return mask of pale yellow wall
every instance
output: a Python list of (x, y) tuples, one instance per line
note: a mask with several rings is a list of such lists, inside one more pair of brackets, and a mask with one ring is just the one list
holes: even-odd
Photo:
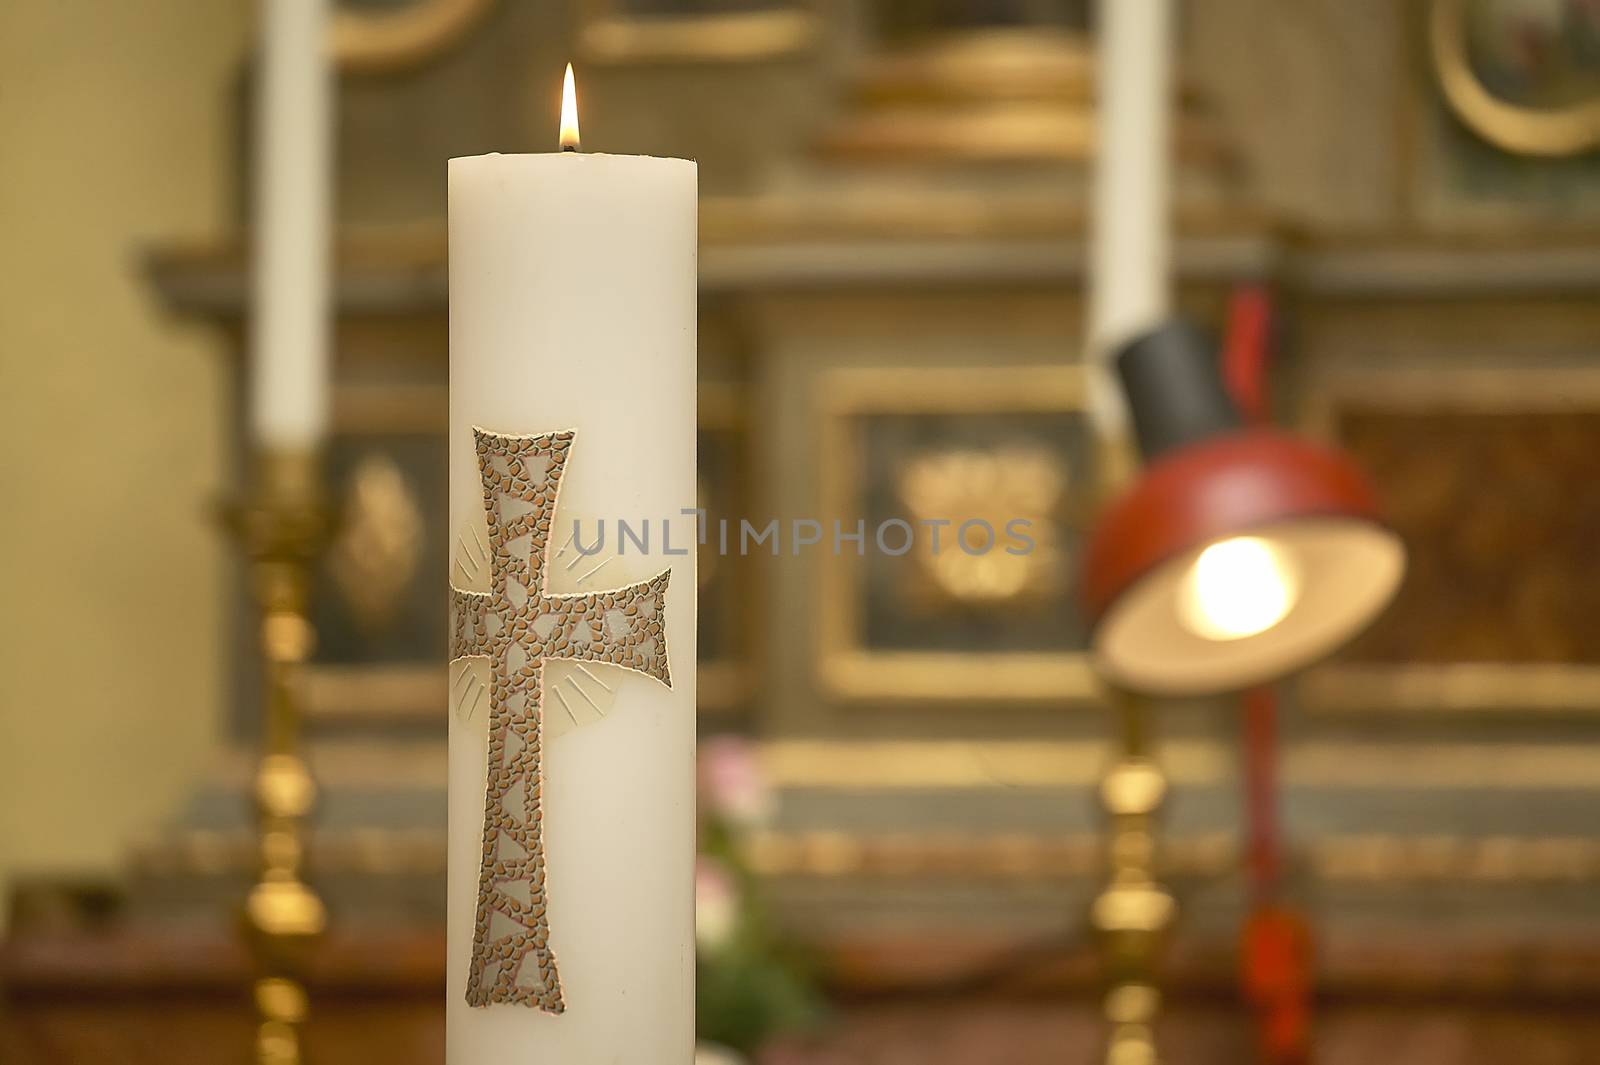
[(132, 839), (155, 828), (182, 797), (208, 758), (222, 721), (221, 608), (224, 548), (203, 514), (221, 486), (225, 368), (214, 336), (163, 318), (136, 270), (135, 253), (152, 239), (217, 233), (227, 226), (232, 188), (228, 107), (253, 13), (248, 0), (3, 0), (0, 11), (0, 588), (0, 882), (37, 871), (113, 871)]

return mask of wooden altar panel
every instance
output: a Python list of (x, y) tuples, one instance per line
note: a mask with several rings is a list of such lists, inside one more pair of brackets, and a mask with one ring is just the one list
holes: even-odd
[(1428, 663), (1473, 662), (1600, 664), (1600, 567), (1595, 567), (1594, 548), (1600, 541), (1600, 495), (1593, 490), (1600, 447), (1600, 410), (1558, 409), (1536, 412), (1437, 410), (1387, 412), (1357, 408), (1338, 414), (1337, 436), (1374, 480), (1390, 521), (1408, 544), (1409, 564), (1403, 588), (1380, 622), (1352, 646), (1345, 660), (1360, 663)]
[(1600, 636), (1591, 620), (1600, 614), (1600, 574), (1593, 565), (1593, 545), (1600, 540), (1600, 503), (1592, 489), (1596, 455), (1600, 455), (1600, 374), (1579, 365), (1506, 367), (1430, 365), (1424, 368), (1343, 369), (1308, 385), (1311, 429), (1351, 451), (1373, 481), (1386, 515), (1408, 544), (1408, 573), (1393, 605), (1331, 665), (1311, 675), (1312, 702), (1449, 706), (1584, 712), (1600, 707)]

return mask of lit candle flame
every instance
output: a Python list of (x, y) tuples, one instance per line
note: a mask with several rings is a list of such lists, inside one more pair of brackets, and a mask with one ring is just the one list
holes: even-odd
[(575, 84), (572, 64), (566, 66), (563, 89), (560, 132), (560, 147), (566, 151), (576, 151), (580, 145), (580, 134), (576, 100)]

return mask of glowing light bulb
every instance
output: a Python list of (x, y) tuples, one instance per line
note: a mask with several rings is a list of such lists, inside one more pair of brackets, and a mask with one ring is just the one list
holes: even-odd
[(1220, 541), (1204, 548), (1182, 580), (1178, 595), (1178, 610), (1181, 623), (1198, 636), (1219, 641), (1235, 640), (1260, 634), (1280, 622), (1292, 609), (1299, 595), (1299, 581), (1295, 566), (1280, 546), (1262, 537), (1242, 536)]

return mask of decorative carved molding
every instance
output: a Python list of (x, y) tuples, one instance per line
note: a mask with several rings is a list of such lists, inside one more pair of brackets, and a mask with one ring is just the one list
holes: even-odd
[(332, 20), (330, 48), (341, 72), (363, 74), (397, 73), (422, 66), (439, 58), (481, 22), (498, 0), (418, 0), (403, 6), (379, 10), (337, 10)]
[[(957, 878), (1006, 882), (1087, 878), (1098, 876), (1106, 865), (1106, 839), (1096, 834), (1053, 836), (1026, 834), (861, 834), (816, 830), (756, 833), (744, 846), (751, 867), (764, 876), (819, 878)], [(1589, 838), (1378, 834), (1335, 835), (1311, 841), (1300, 852), (1317, 880), (1342, 884), (1391, 885), (1402, 882), (1523, 885), (1600, 881), (1600, 842)], [(1229, 833), (1210, 833), (1162, 840), (1158, 864), (1162, 876), (1211, 880), (1240, 870), (1244, 858), (1237, 838)]]
[(746, 10), (735, 9), (695, 14), (631, 14), (619, 0), (584, 0), (578, 43), (584, 57), (600, 63), (702, 63), (767, 61), (798, 53), (810, 47), (818, 35), (818, 19), (808, 2), (773, 6), (757, 4)]

